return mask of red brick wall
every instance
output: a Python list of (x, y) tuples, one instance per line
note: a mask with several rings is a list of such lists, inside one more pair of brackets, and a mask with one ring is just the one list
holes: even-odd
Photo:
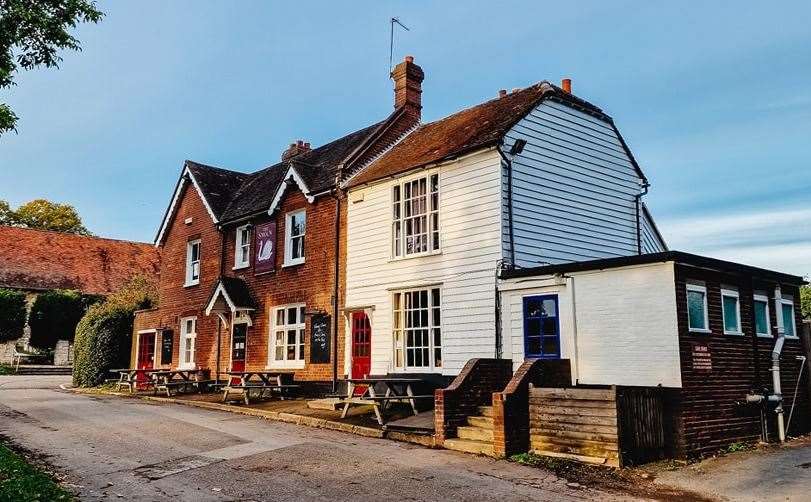
[[(741, 404), (749, 392), (760, 387), (772, 388), (770, 369), (771, 353), (776, 338), (754, 337), (753, 289), (766, 291), (771, 299), (774, 293), (774, 284), (753, 284), (751, 278), (732, 276), (681, 266), (676, 266), (676, 288), (682, 381), (679, 403), (679, 455), (692, 457), (713, 453), (733, 442), (758, 440), (760, 433), (760, 415), (758, 406)], [(700, 280), (706, 282), (708, 297), (708, 315), (712, 334), (690, 333), (688, 329), (686, 298), (686, 280)], [(798, 375), (799, 363), (794, 357), (803, 353), (800, 339), (787, 339), (781, 356), (781, 383), (787, 420)], [(744, 336), (723, 335), (720, 288), (722, 284), (737, 287), (740, 295), (741, 320)], [(797, 396), (797, 405), (789, 432), (795, 434), (808, 431), (809, 417), (809, 402), (803, 386)], [(694, 343), (706, 345), (711, 349), (712, 371), (694, 370), (692, 352)], [(798, 329), (801, 325), (798, 300), (799, 293), (796, 287), (783, 286), (782, 292), (795, 298), (795, 319)], [(770, 436), (776, 432), (775, 414), (768, 411)], [(769, 308), (772, 327), (776, 324), (773, 299)], [(807, 371), (801, 385), (807, 385)]]
[[(205, 304), (219, 276), (221, 245), (221, 237), (198, 193), (190, 184), (179, 199), (174, 219), (170, 223), (162, 246), (161, 269), (159, 284), (159, 306), (157, 311), (147, 311), (136, 314), (135, 333), (140, 329), (169, 328), (174, 332), (172, 368), (177, 367), (179, 361), (180, 317), (197, 316), (197, 333), (195, 357), (198, 366), (204, 368), (214, 368), (216, 359), (217, 316), (204, 316)], [(187, 241), (201, 238), (201, 263), (200, 284), (185, 288), (186, 248)], [(160, 340), (159, 336), (155, 344), (159, 354)], [(193, 219), (189, 224), (184, 223), (188, 217)], [(133, 349), (133, 364), (135, 354)]]
[[(338, 320), (334, 318), (332, 298), (333, 298), (335, 253), (334, 249), (336, 200), (330, 196), (319, 197), (310, 205), (299, 189), (290, 187), (273, 217), (277, 221), (276, 263), (275, 272), (254, 276), (253, 263), (246, 269), (233, 270), (235, 245), (235, 225), (226, 229), (226, 247), (225, 266), (226, 274), (242, 278), (249, 286), (259, 306), (253, 317), (253, 326), (248, 328), (246, 363), (248, 369), (265, 369), (268, 365), (268, 350), (271, 308), (287, 304), (305, 303), (307, 312), (322, 311), (330, 315), (332, 324), (338, 321), (338, 378), (343, 376), (343, 362), (344, 318), (339, 312)], [(305, 263), (283, 268), (285, 249), (285, 215), (290, 211), (306, 208)], [(306, 318), (305, 359), (305, 369), (295, 370), (295, 380), (329, 381), (332, 377), (332, 363), (320, 364), (310, 364), (310, 316)], [(341, 206), (341, 257), (345, 256), (345, 205)], [(343, 305), (344, 292), (343, 269), (341, 265), (339, 289), (339, 307)], [(254, 225), (269, 221), (269, 216), (263, 215), (250, 221)]]

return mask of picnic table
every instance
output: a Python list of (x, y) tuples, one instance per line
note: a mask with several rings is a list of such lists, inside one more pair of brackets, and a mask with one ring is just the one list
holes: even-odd
[[(120, 368), (118, 369), (111, 369), (110, 372), (119, 374), (119, 378), (114, 380), (116, 391), (120, 391), (122, 387), (127, 388), (130, 393), (134, 392), (139, 385), (144, 386), (152, 385), (149, 375), (160, 370), (155, 369), (133, 368)], [(139, 375), (144, 377), (139, 381)]]
[[(357, 379), (353, 378), (346, 380), (348, 384), (347, 395), (338, 402), (345, 404), (340, 418), (345, 418), (350, 406), (372, 406), (379, 425), (385, 425), (381, 411), (384, 413), (389, 403), (394, 401), (403, 402), (408, 402), (411, 406), (413, 413), (417, 416), (416, 399), (422, 399), (433, 398), (433, 395), (415, 395), (411, 386), (423, 381), (418, 378), (392, 377), (367, 377)], [(375, 389), (376, 384), (382, 384), (386, 389), (384, 395), (379, 395)], [(356, 390), (362, 390), (357, 396)]]
[(202, 392), (207, 385), (213, 383), (213, 380), (203, 379), (197, 378), (207, 371), (201, 369), (187, 370), (177, 369), (175, 370), (160, 370), (152, 372), (151, 376), (153, 380), (153, 391), (156, 396), (159, 391), (165, 391), (168, 398), (171, 397), (171, 390), (174, 389), (188, 391), (189, 388), (196, 388), (198, 392)]
[(299, 385), (284, 382), (285, 378), (289, 378), (291, 374), (265, 371), (230, 371), (224, 373), (230, 377), (229, 382), (222, 384), (223, 395), (222, 402), (228, 401), (229, 395), (237, 395), (241, 396), (246, 405), (250, 405), (251, 391), (259, 391), (255, 397), (259, 399), (265, 397), (265, 392), (270, 397), (274, 391), (278, 392), (280, 399), (285, 399), (290, 391), (299, 387)]

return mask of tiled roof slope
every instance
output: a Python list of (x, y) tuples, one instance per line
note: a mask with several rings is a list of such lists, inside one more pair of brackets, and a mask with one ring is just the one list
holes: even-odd
[(91, 237), (55, 232), (0, 226), (0, 287), (30, 290), (76, 289), (88, 294), (108, 294), (117, 290), (136, 274), (157, 277), (159, 269), (159, 251), (150, 244)]
[(571, 103), (605, 120), (611, 121), (599, 108), (566, 92), (546, 81), (539, 83), (460, 111), (439, 120), (422, 125), (358, 174), (348, 180), (347, 186), (352, 187), (433, 163), (445, 160), (482, 148), (494, 145), (521, 119), (544, 99), (553, 96), (558, 99)]
[(249, 178), (248, 174), (210, 166), (188, 160), (184, 163), (194, 177), (204, 194), (207, 202), (218, 219), (221, 218), (234, 192)]
[(362, 143), (374, 133), (383, 122), (380, 122), (359, 130), (305, 153), (299, 155), (288, 161), (280, 162), (246, 177), (240, 187), (233, 192), (230, 202), (220, 218), (222, 222), (227, 222), (268, 210), (275, 194), (290, 164), (294, 164), (297, 171), (303, 179), (311, 193), (319, 193), (334, 187), (336, 174), (340, 168), (340, 163)]

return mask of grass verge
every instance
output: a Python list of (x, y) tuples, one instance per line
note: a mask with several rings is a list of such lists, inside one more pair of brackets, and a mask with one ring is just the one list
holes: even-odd
[(25, 459), (5, 446), (0, 444), (0, 501), (16, 502), (47, 501), (71, 501), (75, 500), (74, 496), (62, 488), (46, 473), (28, 463)]
[(14, 373), (14, 370), (12, 366), (7, 364), (0, 363), (0, 375), (10, 375)]

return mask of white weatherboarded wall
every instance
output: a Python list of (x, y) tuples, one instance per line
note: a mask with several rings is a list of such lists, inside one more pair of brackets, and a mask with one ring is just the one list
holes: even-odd
[[(611, 124), (561, 103), (547, 99), (516, 124), (505, 136), (506, 151), (519, 137), (527, 141), (524, 150), (513, 159), (513, 210), (516, 265), (526, 267), (637, 254), (637, 239), (636, 196), (641, 190), (641, 180)], [(504, 240), (505, 256), (509, 256), (509, 240), (505, 217)]]
[[(369, 313), (372, 326), (372, 374), (383, 374), (396, 371), (393, 364), (392, 315), (392, 294), (394, 290), (437, 284), (441, 287), (441, 316), (444, 367), (435, 369), (445, 375), (456, 375), (468, 360), (475, 357), (493, 357), (495, 352), (495, 269), (501, 257), (500, 156), (493, 150), (486, 150), (411, 176), (401, 177), (397, 180), (439, 171), (440, 179), (440, 226), (441, 254), (402, 259), (392, 259), (391, 242), (392, 187), (396, 179), (350, 190), (347, 214), (347, 310), (364, 306)], [(347, 373), (351, 363), (347, 356)], [(352, 340), (349, 331), (346, 340)]]
[(522, 297), (531, 295), (558, 293), (561, 322), (561, 357), (571, 360), (573, 377), (580, 384), (681, 387), (676, 308), (674, 266), (669, 262), (630, 267), (565, 274), (567, 279), (510, 279), (501, 285), (506, 339), (511, 341), (510, 350), (515, 366), (523, 359), (523, 326)]

